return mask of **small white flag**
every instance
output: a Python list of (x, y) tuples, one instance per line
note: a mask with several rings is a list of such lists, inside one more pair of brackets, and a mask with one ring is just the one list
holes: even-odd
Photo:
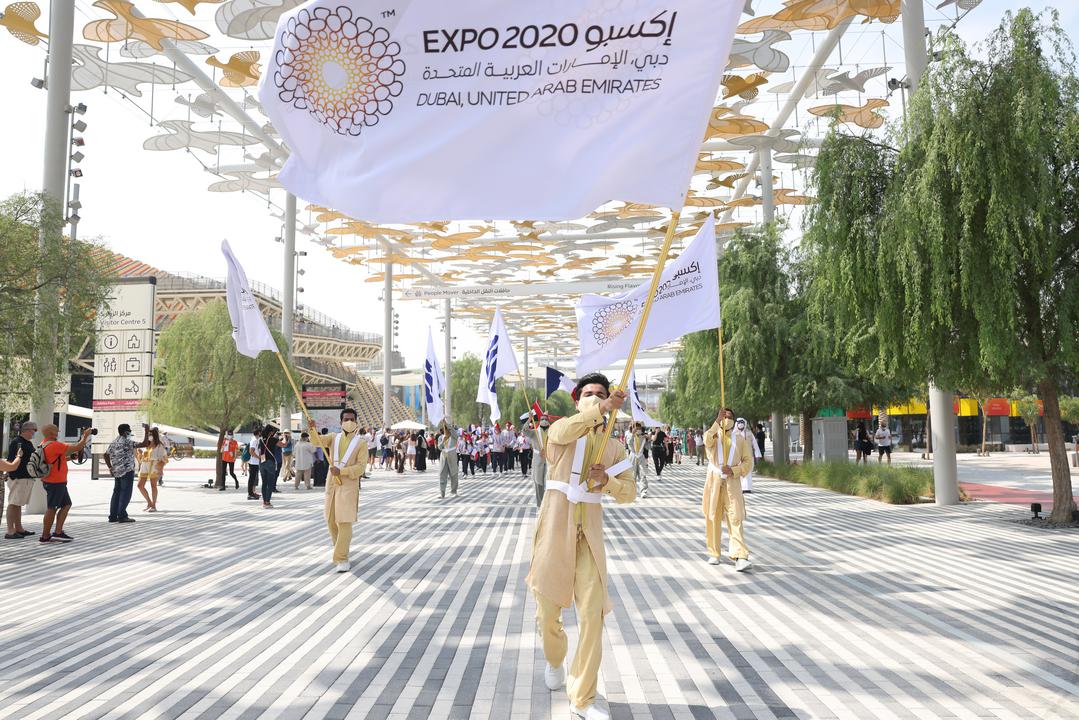
[(444, 218), (561, 219), (580, 217), (612, 199), (680, 207), (705, 133), (745, 0), (501, 0), (377, 2), (373, 0), (312, 0), (281, 14), (258, 94), (263, 108), (291, 151), (278, 179), (287, 189), (306, 200), (372, 222), (401, 222)]
[(497, 308), (490, 328), (489, 339), (480, 374), (476, 401), (491, 406), (491, 419), (494, 423), (501, 418), (496, 391), (495, 380), (509, 373), (516, 372), (518, 368), (517, 362), (500, 309)]
[(445, 418), (444, 402), (441, 396), (445, 389), (445, 381), (439, 366), (435, 352), (432, 332), (429, 327), (429, 336), (424, 371), (424, 394), (427, 410), (427, 414), (429, 423), (436, 426)]
[(233, 328), (232, 335), (238, 352), (246, 356), (256, 358), (261, 351), (280, 352), (260, 310), (258, 303), (251, 290), (246, 274), (232, 252), (228, 240), (223, 240), (221, 247), (227, 263), (226, 301)]
[[(690, 332), (720, 327), (720, 307), (714, 224), (713, 218), (709, 216), (692, 242), (676, 260), (664, 267), (639, 350), (644, 350), (673, 341)], [(577, 375), (600, 370), (628, 357), (651, 283), (647, 282), (633, 290), (615, 297), (606, 297), (590, 294), (583, 295), (576, 309), (580, 350), (577, 359)]]
[(635, 372), (631, 377), (631, 386), (630, 390), (631, 410), (633, 421), (642, 423), (646, 426), (653, 427), (660, 426), (663, 424), (651, 417), (644, 408), (644, 404), (639, 395), (635, 377)]

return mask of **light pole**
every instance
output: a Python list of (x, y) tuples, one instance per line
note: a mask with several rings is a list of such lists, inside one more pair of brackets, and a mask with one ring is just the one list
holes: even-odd
[[(48, 257), (48, 249), (62, 243), (62, 212), (70, 152), (68, 123), (70, 97), (74, 16), (74, 2), (52, 3), (50, 14), (44, 149), (43, 168), (43, 201), (39, 239), (39, 251), (42, 257)], [(59, 298), (54, 283), (47, 283), (38, 292), (38, 313), (35, 319), (35, 351), (31, 363), (31, 417), (40, 427), (53, 422), (56, 358), (56, 326), (55, 315)]]
[(444, 370), (445, 388), (444, 410), (448, 426), (453, 426), (451, 403), (452, 388), (451, 327), (451, 300), (447, 297), (444, 301), (445, 356), (445, 366)]
[(390, 404), (391, 382), (391, 363), (392, 349), (393, 321), (392, 284), (393, 266), (392, 262), (387, 262), (385, 267), (383, 300), (384, 306), (383, 370), (383, 428), (389, 428), (391, 424)]

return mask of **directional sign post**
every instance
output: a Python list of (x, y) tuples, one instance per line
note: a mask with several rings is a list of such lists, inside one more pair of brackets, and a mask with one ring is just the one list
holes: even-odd
[(94, 366), (93, 424), (99, 430), (93, 441), (93, 454), (101, 454), (116, 436), (118, 424), (129, 424), (136, 435), (142, 423), (147, 421), (145, 406), (150, 397), (153, 378), (155, 277), (120, 280), (113, 288), (105, 307), (98, 316)]

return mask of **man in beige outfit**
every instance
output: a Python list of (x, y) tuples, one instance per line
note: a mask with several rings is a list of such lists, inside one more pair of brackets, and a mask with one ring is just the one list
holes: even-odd
[(330, 465), (326, 485), (324, 512), (330, 536), (334, 547), (333, 560), (337, 572), (347, 572), (350, 568), (349, 552), (353, 529), (353, 523), (357, 522), (360, 484), (360, 478), (365, 473), (368, 457), (366, 437), (358, 427), (356, 411), (345, 408), (340, 415), (342, 433), (319, 435), (315, 423), (310, 422), (312, 443), (322, 448)]
[(602, 495), (609, 495), (620, 503), (631, 503), (636, 496), (632, 465), (625, 461), (625, 451), (621, 443), (610, 439), (596, 463), (589, 465), (604, 437), (606, 415), (617, 412), (627, 397), (623, 391), (610, 392), (607, 377), (592, 373), (580, 379), (573, 394), (579, 413), (556, 421), (549, 428), (545, 453), (548, 464), (546, 487), (535, 531), (531, 569), (526, 580), (537, 601), (537, 623), (548, 665), (544, 674), (548, 689), (557, 690), (565, 683), (564, 661), (569, 647), (561, 618), (562, 610), (575, 602), (580, 634), (567, 690), (573, 715), (588, 720), (605, 720), (610, 716), (594, 704), (602, 650), (603, 616), (613, 608), (608, 595), (603, 529)]
[(752, 449), (744, 437), (733, 431), (735, 422), (734, 414), (729, 408), (725, 408), (720, 411), (715, 422), (704, 435), (704, 441), (708, 463), (706, 482), (702, 502), (702, 510), (706, 520), (706, 538), (710, 564), (718, 566), (721, 562), (722, 521), (726, 520), (730, 534), (729, 553), (739, 572), (747, 570), (752, 566), (743, 533), (743, 523), (745, 516), (745, 507), (741, 487), (741, 479), (752, 472), (754, 462)]

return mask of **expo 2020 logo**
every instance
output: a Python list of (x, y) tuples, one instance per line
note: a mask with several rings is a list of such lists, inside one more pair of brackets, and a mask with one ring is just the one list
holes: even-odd
[(633, 321), (637, 314), (637, 302), (628, 300), (619, 302), (599, 310), (594, 316), (592, 322), (592, 331), (595, 340), (601, 347), (612, 341), (625, 330), (632, 325)]
[(321, 123), (341, 135), (358, 136), (364, 127), (374, 126), (393, 109), (393, 99), (403, 91), (402, 78), (406, 65), (398, 56), (401, 51), (399, 44), (391, 41), (389, 31), (362, 17), (355, 17), (348, 7), (340, 6), (334, 9), (323, 7), (302, 10), (288, 20), (281, 32), (279, 49), (275, 58), (278, 67), (273, 80), (279, 91), (279, 98), (299, 110), (307, 110)]

